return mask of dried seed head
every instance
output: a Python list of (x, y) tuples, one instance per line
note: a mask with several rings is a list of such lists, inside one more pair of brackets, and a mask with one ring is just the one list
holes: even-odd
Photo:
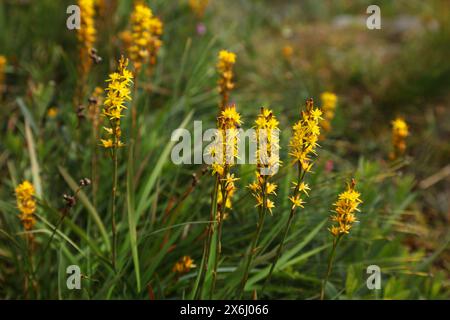
[(64, 193), (63, 198), (65, 202), (65, 204), (67, 208), (71, 208), (75, 206), (76, 202), (76, 201), (75, 197), (70, 195), (65, 194)]
[(197, 173), (193, 173), (192, 176), (192, 187), (194, 187), (199, 183), (199, 179), (196, 174)]
[(84, 178), (79, 181), (79, 186), (82, 187), (89, 186), (91, 184), (91, 180), (87, 178)]
[(101, 63), (103, 59), (97, 54), (97, 50), (95, 48), (91, 48), (90, 53), (89, 51), (89, 56), (93, 61), (96, 65), (97, 64)]

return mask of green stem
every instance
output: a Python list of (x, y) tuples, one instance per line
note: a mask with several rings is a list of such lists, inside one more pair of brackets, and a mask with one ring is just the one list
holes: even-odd
[[(285, 241), (295, 215), (295, 206), (292, 206), (288, 220), (285, 228), (283, 234), (282, 240), (279, 245), (277, 251), (276, 256), (272, 264), (268, 275), (264, 283), (263, 287), (261, 291), (261, 295), (262, 295), (268, 283), (270, 282), (272, 274), (284, 248)], [(299, 162), (298, 165), (298, 173), (297, 184), (293, 194), (295, 198), (299, 193), (300, 183), (303, 181), (306, 171), (302, 172), (302, 168)]]
[(322, 287), (320, 298), (320, 300), (324, 300), (325, 293), (325, 289), (330, 275), (331, 273), (333, 262), (333, 260), (335, 256), (337, 246), (341, 238), (341, 235), (338, 236), (338, 237), (333, 240), (333, 247), (331, 252), (330, 253), (328, 262), (327, 273), (324, 281)]
[(219, 179), (216, 175), (215, 183), (211, 198), (210, 218), (210, 222), (207, 229), (207, 235), (205, 239), (201, 263), (200, 266), (200, 271), (198, 272), (192, 295), (192, 299), (199, 299), (201, 295), (203, 283), (204, 283), (204, 279), (207, 269), (209, 257), (210, 248), (212, 237), (214, 230), (215, 217), (217, 209), (217, 199), (218, 191)]
[[(226, 206), (227, 197), (226, 186), (226, 182), (221, 182), (222, 202), (220, 209), (219, 215), (218, 228), (218, 237), (216, 245), (216, 252), (214, 266), (212, 276), (212, 283), (210, 295), (210, 299), (212, 299), (214, 290), (215, 290), (215, 287), (217, 276), (218, 263), (220, 258), (222, 246), (221, 247), (222, 230), (223, 222)], [(224, 176), (226, 176), (226, 172), (224, 172)]]
[(244, 272), (239, 291), (238, 296), (239, 299), (242, 299), (243, 293), (248, 279), (250, 267), (253, 259), (255, 250), (261, 233), (263, 228), (267, 207), (267, 196), (266, 192), (267, 176), (264, 176), (263, 186), (262, 187), (263, 201), (262, 206), (259, 211), (259, 218), (256, 231), (249, 251), (248, 252), (248, 256), (246, 264), (244, 270)]
[(117, 146), (118, 142), (115, 132), (114, 135), (113, 158), (113, 177), (112, 200), (112, 214), (111, 218), (112, 238), (112, 265), (114, 270), (116, 270), (117, 246), (117, 240), (116, 217), (116, 200), (118, 173), (118, 165)]
[(260, 294), (262, 295), (268, 283), (270, 282), (272, 274), (284, 248), (284, 244), (295, 214), (295, 210), (292, 206), (291, 210), (283, 235), (282, 240), (279, 245), (277, 251), (276, 256), (272, 264), (268, 275), (265, 281), (262, 289)]

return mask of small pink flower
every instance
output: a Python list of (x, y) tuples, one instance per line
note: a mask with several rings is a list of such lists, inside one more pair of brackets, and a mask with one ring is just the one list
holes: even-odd
[(325, 170), (326, 172), (330, 172), (333, 171), (334, 166), (334, 162), (332, 160), (328, 160), (325, 165)]
[(197, 34), (201, 36), (205, 34), (206, 32), (206, 26), (202, 23), (201, 22), (197, 24), (196, 28)]

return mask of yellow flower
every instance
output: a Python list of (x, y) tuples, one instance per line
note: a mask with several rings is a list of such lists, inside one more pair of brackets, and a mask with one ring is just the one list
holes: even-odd
[(189, 3), (188, 1), (189, 6), (196, 16), (198, 18), (202, 18), (209, 2), (209, 0), (189, 0)]
[(277, 185), (273, 183), (268, 182), (266, 186), (266, 193), (268, 194), (272, 194), (276, 195), (275, 190), (276, 192)]
[(236, 190), (236, 188), (234, 182), (240, 179), (236, 178), (234, 174), (227, 173), (227, 176), (223, 179), (221, 179), (222, 184), (221, 182), (219, 185), (218, 197), (217, 202), (219, 206), (223, 204), (223, 197), (225, 196), (226, 200), (225, 203), (225, 207), (229, 209), (233, 208), (232, 207), (232, 198)]
[(271, 215), (272, 213), (272, 209), (275, 207), (274, 202), (269, 199), (266, 199), (266, 206), (270, 213)]
[(392, 154), (391, 153), (391, 158), (394, 159), (404, 154), (406, 150), (406, 138), (409, 134), (409, 129), (407, 124), (403, 118), (398, 117), (393, 121), (392, 122), (392, 142), (394, 150)]
[(130, 86), (132, 82), (132, 74), (126, 69), (128, 65), (128, 60), (124, 59), (122, 56), (119, 62), (118, 71), (111, 74), (106, 82), (108, 82), (108, 86), (105, 90), (106, 94), (106, 98), (104, 102), (104, 107), (102, 111), (103, 115), (109, 119), (110, 125), (111, 127), (104, 129), (110, 138), (100, 141), (105, 148), (115, 148), (123, 146), (123, 144), (120, 140), (121, 136), (120, 118), (123, 117), (122, 112), (125, 108), (125, 102), (131, 100), (130, 91)]
[(191, 269), (196, 267), (192, 258), (188, 256), (184, 256), (177, 262), (176, 262), (172, 269), (173, 272), (176, 273), (181, 274), (189, 272)]
[(305, 203), (298, 194), (297, 195), (289, 197), (289, 199), (292, 203), (294, 208), (297, 207), (299, 207), (304, 208), (303, 204)]
[[(331, 130), (331, 121), (333, 120), (337, 103), (337, 96), (333, 93), (329, 92), (325, 92), (321, 94), (322, 108), (322, 110), (324, 114), (324, 120), (321, 124), (323, 131), (328, 132)], [(320, 137), (323, 138), (325, 137)]]
[(294, 51), (293, 47), (290, 45), (285, 45), (282, 49), (282, 54), (285, 59), (289, 61), (292, 58)]
[(50, 118), (54, 118), (56, 117), (58, 113), (58, 109), (56, 107), (53, 107), (49, 108), (47, 112), (47, 116)]
[(95, 17), (95, 0), (78, 0), (78, 5), (80, 9), (81, 13), (80, 20), (80, 29), (77, 30), (77, 35), (80, 46), (80, 59), (81, 65), (80, 65), (82, 74), (87, 74), (91, 66), (92, 62), (90, 55), (90, 53), (94, 46), (96, 40)]
[(233, 53), (222, 49), (219, 53), (219, 59), (217, 65), (217, 69), (219, 73), (219, 79), (218, 84), (219, 92), (222, 96), (222, 100), (220, 106), (223, 110), (228, 104), (230, 91), (234, 88), (233, 77), (233, 67), (236, 61), (236, 55)]
[(353, 224), (356, 220), (355, 213), (359, 211), (358, 206), (363, 202), (360, 198), (360, 193), (355, 190), (356, 181), (352, 180), (352, 182), (348, 184), (347, 189), (338, 196), (338, 200), (334, 204), (335, 209), (334, 210), (335, 214), (331, 216), (331, 220), (336, 223), (329, 230), (333, 236), (339, 236), (344, 234), (348, 234), (351, 229)]
[(17, 203), (17, 206), (20, 212), (19, 217), (24, 227), (27, 231), (32, 229), (36, 222), (35, 219), (34, 214), (36, 210), (36, 202), (34, 199), (35, 190), (33, 186), (29, 181), (25, 180), (22, 184), (18, 185), (15, 190)]
[(158, 18), (153, 16), (152, 10), (148, 6), (140, 2), (135, 6), (131, 16), (131, 23), (132, 27), (131, 36), (128, 46), (130, 57), (137, 71), (141, 69), (143, 64), (149, 61), (151, 65), (156, 64), (156, 56), (160, 47), (161, 47), (162, 43), (160, 39), (163, 29), (163, 24)]

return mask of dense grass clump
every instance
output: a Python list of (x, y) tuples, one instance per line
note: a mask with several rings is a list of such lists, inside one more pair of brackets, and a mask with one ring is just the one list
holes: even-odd
[[(15, 299), (450, 299), (449, 275), (450, 113), (449, 21), (443, 13), (450, 8), (445, 1), (394, 1), (382, 4), (382, 30), (369, 30), (364, 26), (368, 1), (291, 1), (235, 1), (214, 0), (150, 1), (80, 0), (81, 30), (69, 30), (66, 25), (68, 1), (43, 0), (39, 1), (2, 1), (0, 10), (0, 298)], [(193, 155), (177, 165), (172, 156), (182, 131), (176, 129), (187, 129), (191, 134), (190, 149)], [(376, 265), (381, 269), (381, 289), (371, 291), (366, 283), (368, 266)], [(66, 286), (68, 266), (77, 265), (81, 271), (81, 290), (71, 290)], [(216, 129), (210, 141), (200, 141), (193, 121), (201, 121), (203, 130)], [(242, 141), (255, 144), (242, 159), (238, 146)], [(243, 138), (239, 132), (253, 128), (255, 134)], [(211, 159), (210, 163), (196, 161), (194, 154)]]

